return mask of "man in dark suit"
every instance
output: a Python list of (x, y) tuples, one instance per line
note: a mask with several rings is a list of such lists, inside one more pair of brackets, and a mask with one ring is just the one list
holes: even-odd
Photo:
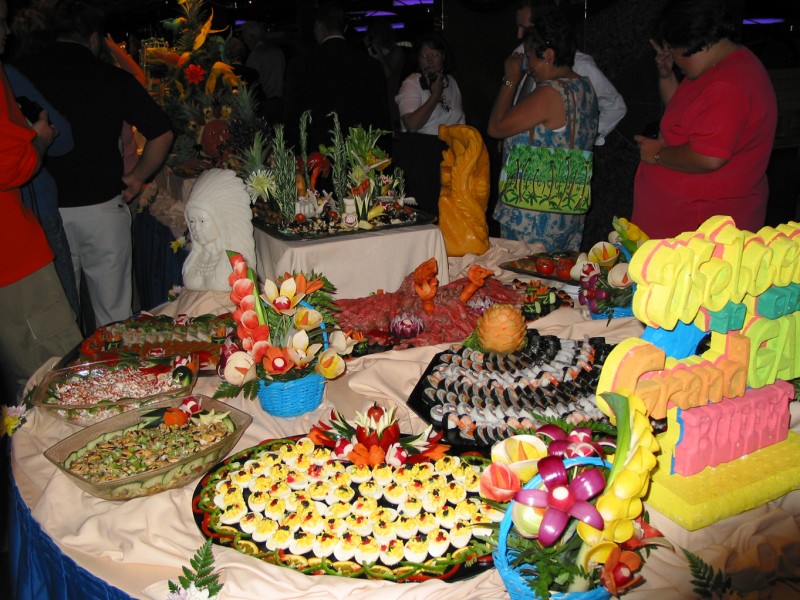
[(368, 128), (371, 124), (374, 128), (391, 129), (391, 123), (387, 107), (385, 78), (380, 63), (363, 52), (349, 46), (344, 36), (346, 21), (344, 9), (337, 2), (320, 5), (314, 16), (314, 34), (318, 45), (311, 51), (295, 58), (289, 63), (285, 95), (285, 122), (287, 140), (296, 147), (299, 139), (299, 117), (306, 110), (311, 110), (312, 121), (308, 129), (308, 149), (317, 149), (320, 143), (330, 145), (333, 121), (329, 114), (333, 111), (337, 112), (345, 137), (349, 127), (359, 125)]

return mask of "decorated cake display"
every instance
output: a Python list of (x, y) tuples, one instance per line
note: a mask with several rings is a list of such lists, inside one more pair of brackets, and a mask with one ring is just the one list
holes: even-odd
[[(731, 218), (722, 216), (709, 219), (698, 230), (670, 239), (645, 241), (630, 262), (630, 275), (638, 286), (633, 302), (634, 313), (648, 327), (641, 339), (633, 337), (622, 342), (608, 357), (598, 385), (598, 394), (608, 391), (634, 393), (644, 401), (650, 418), (667, 419), (668, 430), (658, 438), (662, 449), (648, 502), (687, 529), (696, 529), (764, 503), (798, 487), (800, 467), (784, 458), (800, 449), (800, 438), (788, 431), (789, 415), (788, 403), (795, 393), (788, 381), (800, 377), (800, 360), (797, 354), (800, 277), (800, 224), (790, 223), (752, 233), (737, 229)], [(698, 344), (710, 335), (709, 350), (698, 352)]]
[(246, 554), (309, 574), (327, 574), (405, 581), (451, 577), (466, 563), (470, 565), (491, 550), (479, 538), (490, 534), (489, 524), (500, 520), (503, 514), (487, 505), (479, 495), (482, 458), (453, 456), (430, 426), (418, 435), (402, 436), (393, 411), (374, 406), (350, 423), (334, 410), (327, 422), (319, 422), (306, 437), (270, 441), (234, 455), (213, 471), (199, 485), (194, 504), (202, 532), (216, 543), (229, 545)]

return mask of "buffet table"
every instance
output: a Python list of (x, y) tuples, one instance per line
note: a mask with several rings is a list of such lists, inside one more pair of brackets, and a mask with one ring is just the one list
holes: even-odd
[[(192, 500), (195, 484), (126, 502), (107, 502), (84, 493), (44, 458), (42, 452), (78, 428), (36, 410), (29, 414), (27, 423), (12, 437), (12, 582), (16, 577), (18, 598), (167, 598), (167, 580), (175, 581), (204, 540), (192, 517)], [(684, 598), (694, 596), (687, 563), (677, 546), (687, 548), (713, 564), (744, 572), (755, 583), (761, 575), (800, 576), (800, 490), (759, 508), (696, 532), (688, 532), (652, 511), (651, 520), (676, 546), (675, 553), (663, 548), (653, 550), (643, 571), (646, 583), (628, 594), (632, 600), (651, 598)], [(244, 556), (231, 548), (214, 546), (215, 565), (225, 583), (219, 599), (300, 598), (327, 600), (332, 598), (439, 599), (503, 599), (509, 597), (497, 572), (493, 568), (467, 580), (449, 583), (436, 580), (404, 584), (323, 576), (307, 576)], [(305, 433), (334, 407), (349, 417), (376, 401), (385, 406), (396, 406), (402, 431), (420, 432), (425, 424), (404, 403), (433, 356), (446, 345), (373, 354), (350, 361), (345, 376), (328, 384), (322, 406), (310, 413), (291, 419), (278, 419), (262, 411), (258, 404), (238, 397), (228, 403), (252, 413), (254, 421), (233, 451), (240, 451), (266, 439)], [(642, 325), (634, 319), (592, 320), (581, 309), (561, 309), (534, 323), (539, 332), (566, 338), (605, 336), (610, 343), (641, 334)], [(225, 294), (183, 293), (177, 302), (163, 307), (164, 314), (219, 312), (225, 311)], [(497, 243), (479, 262), (485, 266), (497, 265), (516, 251), (529, 252), (530, 248)], [(199, 379), (194, 392), (212, 395), (220, 380), (214, 375)], [(475, 257), (450, 260), (450, 277), (460, 277)], [(798, 403), (793, 403), (792, 429), (800, 430)], [(54, 358), (35, 375), (32, 382), (56, 362)]]
[(442, 285), (450, 282), (447, 266), (447, 255), (443, 237), (438, 227), (434, 225), (417, 225), (385, 230), (359, 232), (354, 234), (315, 240), (289, 241), (256, 228), (255, 233), (259, 280), (273, 279), (287, 272), (323, 273), (336, 288), (336, 296), (340, 298), (357, 298), (364, 297), (380, 289), (390, 292), (396, 290), (406, 276), (422, 263), (432, 257), (436, 258), (439, 268), (439, 280)]

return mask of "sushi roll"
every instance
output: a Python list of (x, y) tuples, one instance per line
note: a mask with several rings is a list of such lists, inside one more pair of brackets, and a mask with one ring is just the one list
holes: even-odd
[(381, 545), (380, 558), (381, 562), (389, 568), (404, 559), (405, 553), (404, 541), (397, 539), (392, 539)]
[(247, 504), (250, 510), (254, 512), (259, 513), (263, 512), (263, 511), (270, 499), (269, 495), (265, 492), (258, 491), (250, 494), (247, 501)]
[(251, 535), (253, 541), (259, 543), (264, 543), (276, 533), (278, 529), (278, 523), (273, 520), (263, 519), (257, 522), (255, 530)]
[(433, 557), (440, 557), (447, 551), (450, 545), (450, 540), (448, 532), (441, 528), (436, 528), (427, 534), (427, 539), (429, 544), (428, 553)]
[(393, 481), (394, 470), (391, 466), (384, 463), (373, 467), (372, 472), (373, 479), (382, 486), (386, 486)]
[(426, 534), (432, 531), (438, 527), (438, 523), (434, 514), (429, 512), (424, 512), (419, 515), (416, 518), (419, 533)]
[(333, 487), (326, 481), (316, 481), (309, 486), (306, 490), (312, 499), (316, 501), (325, 501), (328, 496)]
[(400, 515), (395, 522), (395, 531), (398, 538), (409, 539), (418, 533), (419, 529), (417, 518)]
[(406, 541), (404, 548), (404, 556), (407, 561), (419, 563), (423, 562), (428, 558), (429, 543), (425, 535), (417, 534)]
[(435, 516), (439, 526), (448, 530), (453, 528), (457, 520), (456, 511), (454, 507), (446, 504), (436, 511)]
[(321, 534), (316, 535), (312, 546), (312, 552), (316, 557), (323, 558), (329, 557), (333, 553), (334, 549), (338, 542), (338, 537), (328, 532), (323, 531)]
[(384, 544), (393, 539), (397, 538), (394, 522), (384, 519), (373, 520), (372, 534), (379, 543)]
[(280, 524), (280, 528), (288, 527), (294, 532), (299, 530), (302, 522), (302, 518), (296, 513), (290, 513), (284, 517)]
[(416, 517), (421, 512), (422, 508), (422, 502), (419, 498), (415, 497), (408, 496), (399, 508), (402, 514), (412, 517)]
[(371, 534), (366, 536), (362, 536), (361, 541), (355, 552), (355, 558), (357, 562), (361, 564), (377, 562), (380, 556), (381, 545)]
[(460, 462), (460, 458), (453, 456), (445, 455), (437, 460), (434, 464), (434, 468), (435, 472), (445, 475), (450, 475), (458, 466)]
[(224, 524), (229, 525), (237, 524), (248, 512), (245, 502), (243, 501), (236, 501), (225, 507), (225, 508), (220, 517), (220, 521)]
[(307, 437), (303, 437), (295, 442), (295, 451), (298, 456), (309, 456), (312, 454), (316, 447), (314, 443), (311, 439)]
[(455, 481), (451, 481), (446, 488), (446, 497), (448, 502), (455, 505), (467, 498), (467, 492), (464, 485)]
[(372, 524), (369, 517), (352, 514), (345, 519), (348, 530), (360, 536), (366, 536), (372, 534)]
[(348, 485), (342, 485), (331, 489), (327, 497), (327, 501), (331, 503), (339, 501), (344, 502), (350, 502), (355, 495), (355, 491)]
[(325, 519), (323, 526), (324, 531), (336, 536), (340, 536), (347, 531), (347, 526), (345, 520), (341, 518), (329, 517)]
[(252, 534), (256, 529), (260, 521), (265, 520), (259, 513), (253, 512), (249, 512), (243, 516), (239, 522), (239, 526), (245, 534)]
[(360, 484), (372, 478), (372, 469), (366, 465), (357, 465), (353, 464), (346, 467), (346, 471), (350, 476), (353, 483)]
[(385, 499), (393, 505), (398, 505), (405, 501), (408, 496), (407, 490), (402, 485), (395, 482), (392, 482), (384, 488), (383, 494)]
[(370, 480), (359, 484), (358, 489), (361, 496), (378, 500), (383, 496), (383, 487), (373, 480)]
[(286, 503), (284, 499), (276, 498), (272, 498), (266, 505), (263, 511), (267, 519), (282, 520), (286, 511)]
[(294, 532), (293, 537), (289, 544), (288, 549), (290, 553), (298, 555), (306, 554), (312, 550), (315, 537), (315, 535), (301, 529)]
[(357, 548), (361, 542), (360, 536), (350, 532), (346, 532), (339, 537), (333, 553), (337, 561), (343, 561), (352, 559), (354, 556)]
[(344, 519), (352, 513), (353, 509), (352, 505), (348, 502), (335, 502), (327, 508), (326, 515), (327, 517)]
[(292, 491), (302, 490), (306, 488), (308, 484), (308, 478), (305, 473), (296, 469), (293, 469), (287, 473), (285, 480), (286, 483)]
[(352, 513), (363, 516), (370, 516), (378, 507), (378, 503), (375, 498), (365, 497), (360, 497), (352, 504)]
[(294, 536), (294, 532), (288, 527), (279, 526), (276, 530), (265, 542), (267, 549), (272, 551), (277, 550), (287, 550)]
[(451, 545), (456, 548), (462, 548), (468, 545), (472, 537), (472, 529), (470, 524), (465, 521), (457, 521), (453, 527), (449, 531)]

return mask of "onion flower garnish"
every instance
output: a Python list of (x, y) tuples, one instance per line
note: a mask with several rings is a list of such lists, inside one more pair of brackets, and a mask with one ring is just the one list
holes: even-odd
[(556, 457), (545, 457), (539, 461), (539, 472), (546, 490), (520, 490), (513, 499), (521, 505), (537, 508), (546, 508), (539, 528), (538, 539), (543, 546), (551, 546), (560, 538), (571, 516), (598, 529), (603, 528), (603, 520), (597, 508), (588, 501), (604, 490), (605, 482), (602, 472), (596, 468), (590, 468), (580, 473), (570, 482), (563, 461)]

